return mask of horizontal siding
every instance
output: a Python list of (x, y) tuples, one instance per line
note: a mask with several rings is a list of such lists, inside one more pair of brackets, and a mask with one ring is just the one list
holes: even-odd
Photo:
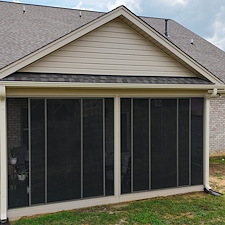
[(43, 58), (20, 70), (22, 72), (35, 72), (81, 74), (115, 75), (156, 76), (171, 76), (188, 77), (197, 76), (154, 45), (122, 22), (118, 19), (111, 22), (95, 30), (75, 41)]

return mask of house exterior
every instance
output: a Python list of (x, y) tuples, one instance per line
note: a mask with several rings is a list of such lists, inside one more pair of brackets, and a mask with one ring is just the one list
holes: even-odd
[[(224, 101), (220, 98), (225, 92), (225, 75), (224, 52), (172, 20), (142, 17), (137, 16), (123, 6), (106, 13), (48, 7), (4, 2), (0, 2), (1, 17), (0, 68), (0, 156), (1, 160), (0, 197), (0, 209), (1, 221), (22, 216), (90, 206), (128, 201), (166, 195), (210, 189), (208, 177), (209, 167), (208, 159), (210, 146), (210, 129), (209, 118), (220, 124), (218, 117), (210, 116), (210, 99), (213, 99), (213, 108), (218, 107), (217, 101)], [(166, 22), (169, 34), (165, 35), (165, 26)], [(213, 136), (217, 132), (214, 126), (214, 131)]]

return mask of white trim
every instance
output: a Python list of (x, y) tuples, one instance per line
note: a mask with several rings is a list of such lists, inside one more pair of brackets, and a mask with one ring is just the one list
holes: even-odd
[(204, 185), (207, 190), (211, 189), (211, 187), (209, 185), (209, 130), (210, 112), (210, 97), (208, 96), (207, 95), (204, 99), (204, 118), (203, 141), (203, 181)]
[(13, 209), (8, 210), (8, 216), (10, 220), (14, 220), (19, 218), (20, 217), (25, 216), (29, 216), (37, 214), (41, 214), (50, 213), (56, 212), (64, 210), (69, 210), (82, 208), (100, 205), (113, 204), (124, 202), (137, 200), (146, 199), (159, 196), (166, 196), (186, 193), (199, 191), (203, 191), (203, 185), (200, 185), (196, 186), (176, 188), (175, 188), (160, 190), (156, 190), (148, 191), (140, 193), (126, 194), (119, 197), (111, 196), (113, 197), (101, 197), (92, 199), (88, 199), (73, 201), (64, 202), (60, 202), (52, 204), (41, 205), (21, 208)]
[(197, 186), (189, 186), (185, 187), (171, 188), (158, 190), (154, 190), (143, 192), (138, 193), (126, 194), (120, 196), (120, 202), (133, 201), (142, 199), (146, 199), (161, 196), (166, 196), (173, 195), (182, 194), (190, 192), (203, 191), (203, 185), (199, 185)]
[(7, 219), (7, 215), (8, 197), (8, 183), (7, 164), (8, 160), (7, 153), (7, 140), (6, 121), (6, 97), (5, 99), (6, 93), (5, 86), (0, 86), (0, 91), (1, 95), (0, 102), (0, 160), (0, 209), (0, 220), (3, 221)]
[(87, 24), (68, 34), (57, 40), (21, 59), (0, 70), (0, 79), (1, 79), (13, 73), (37, 60), (58, 49), (75, 40), (93, 30), (97, 28), (118, 17), (122, 16), (132, 23), (158, 42), (161, 45), (177, 56), (183, 61), (189, 65), (194, 69), (211, 81), (218, 84), (223, 84), (223, 82), (218, 78), (211, 73), (198, 63), (185, 53), (173, 44), (168, 39), (164, 37), (150, 26), (130, 11), (124, 6), (121, 6), (117, 8)]
[(148, 84), (126, 83), (84, 83), (62, 82), (44, 82), (12, 81), (0, 81), (0, 85), (3, 85), (7, 87), (14, 87), (27, 88), (32, 87), (53, 88), (81, 88), (104, 89), (108, 88), (113, 89), (113, 88), (118, 89), (128, 89), (126, 88), (135, 89), (144, 89), (148, 88), (155, 89), (178, 89), (183, 90), (187, 89), (200, 90), (211, 90), (215, 88), (222, 89), (220, 90), (225, 91), (225, 85), (217, 85), (195, 84)]
[[(205, 92), (197, 93), (192, 93), (186, 92), (182, 93), (173, 93), (161, 92), (161, 94), (159, 90), (159, 93), (151, 93), (153, 92), (145, 93), (125, 93), (123, 94), (118, 92), (110, 94), (105, 94), (104, 97), (106, 98), (110, 98), (116, 96), (114, 95), (118, 95), (122, 98), (178, 98), (176, 97), (183, 98), (205, 97)], [(96, 94), (97, 93), (90, 94), (76, 93), (72, 93), (61, 95), (59, 93), (47, 94), (43, 93), (45, 94), (40, 93), (33, 95), (29, 93), (21, 94), (17, 92), (13, 94), (7, 94), (8, 99), (9, 98), (29, 98), (27, 97), (34, 98), (50, 98), (48, 99), (55, 98), (77, 98), (81, 96), (84, 98), (96, 98), (101, 97), (104, 95), (102, 93)]]

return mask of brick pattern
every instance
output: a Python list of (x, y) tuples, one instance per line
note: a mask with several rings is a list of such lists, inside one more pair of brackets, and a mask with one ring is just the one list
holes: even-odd
[(225, 152), (225, 98), (220, 98), (222, 99), (215, 98), (217, 99), (211, 99), (210, 102), (210, 136), (209, 140), (210, 144), (210, 155), (217, 154), (224, 154)]
[(7, 102), (7, 136), (8, 150), (9, 150), (13, 147), (17, 147), (22, 145), (22, 109), (27, 107), (27, 99), (8, 99)]

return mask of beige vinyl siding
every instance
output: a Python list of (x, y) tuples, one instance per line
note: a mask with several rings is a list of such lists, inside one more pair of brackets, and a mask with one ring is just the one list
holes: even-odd
[(30, 72), (53, 73), (84, 74), (111, 75), (123, 75), (146, 76), (168, 76), (191, 77), (196, 76), (196, 75), (165, 53), (149, 41), (125, 24), (120, 19), (116, 19), (104, 25), (82, 37), (74, 41), (58, 50), (20, 70), (20, 72)]

